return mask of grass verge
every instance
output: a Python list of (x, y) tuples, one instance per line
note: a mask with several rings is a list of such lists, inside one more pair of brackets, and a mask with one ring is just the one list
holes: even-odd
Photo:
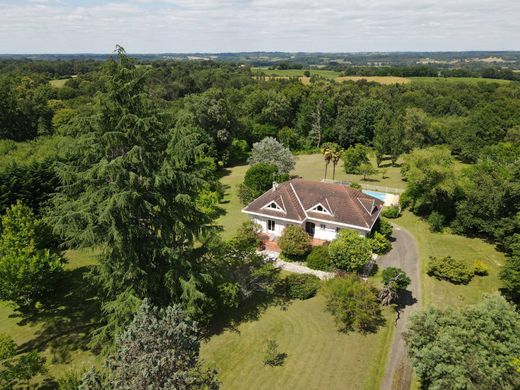
[[(501, 267), (504, 263), (504, 255), (496, 250), (493, 245), (477, 238), (470, 238), (448, 233), (434, 233), (429, 230), (429, 225), (424, 221), (407, 210), (396, 222), (411, 232), (417, 241), (420, 259), (420, 266), (423, 306), (430, 304), (440, 307), (444, 307), (452, 305), (457, 306), (476, 303), (480, 300), (483, 294), (497, 291), (501, 285), (498, 274)], [(488, 266), (489, 276), (476, 276), (466, 285), (457, 285), (431, 277), (426, 274), (427, 263), (430, 256), (443, 257), (448, 255), (461, 260), (472, 266), (478, 259)]]

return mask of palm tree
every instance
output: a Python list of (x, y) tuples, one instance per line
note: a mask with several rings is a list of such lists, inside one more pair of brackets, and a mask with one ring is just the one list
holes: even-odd
[(340, 160), (344, 150), (338, 145), (336, 144), (335, 143), (333, 148), (331, 148), (333, 167), (333, 182), (335, 179), (335, 173), (336, 167)]
[(326, 179), (327, 175), (328, 166), (332, 158), (332, 153), (330, 149), (324, 144), (322, 148), (321, 147), (321, 152), (324, 158), (325, 162), (325, 170), (324, 179)]
[(335, 170), (337, 165), (341, 158), (343, 151), (340, 145), (332, 142), (327, 142), (322, 145), (321, 152), (324, 157), (326, 163), (325, 170), (325, 177), (326, 179), (328, 165), (332, 160), (333, 166), (333, 181), (335, 178)]

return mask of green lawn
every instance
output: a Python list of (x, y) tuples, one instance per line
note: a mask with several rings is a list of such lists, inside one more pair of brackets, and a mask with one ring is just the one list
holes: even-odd
[(226, 169), (224, 174), (221, 179), (225, 192), (224, 198), (222, 204), (219, 206), (224, 209), (225, 213), (217, 220), (217, 224), (223, 226), (224, 230), (222, 234), (224, 238), (228, 239), (234, 236), (235, 233), (238, 228), (243, 222), (248, 220), (248, 217), (243, 213), (241, 211), (242, 206), (238, 197), (237, 186), (243, 182), (244, 176), (248, 168), (248, 165), (242, 165), (229, 168)]
[(49, 297), (45, 310), (39, 310), (35, 313), (22, 313), (15, 311), (8, 303), (0, 301), (0, 333), (5, 333), (11, 336), (19, 346), (21, 352), (36, 349), (46, 357), (50, 376), (62, 376), (65, 370), (87, 368), (96, 361), (96, 357), (86, 349), (88, 334), (95, 324), (99, 309), (93, 293), (87, 286), (83, 277), (89, 266), (95, 263), (94, 255), (90, 252), (68, 251), (65, 255), (69, 261), (67, 265), (63, 281), (55, 297)]
[[(251, 70), (254, 74), (259, 72), (263, 73), (267, 76), (294, 77), (303, 77), (306, 70), (302, 69), (272, 70), (267, 68), (256, 67), (252, 67)], [(318, 75), (325, 78), (334, 79), (340, 76), (340, 72), (328, 70), (310, 69), (311, 76), (314, 75)]]
[[(374, 334), (363, 335), (356, 332), (345, 334), (338, 332), (332, 316), (324, 310), (324, 300), (320, 295), (309, 300), (292, 302), (285, 311), (279, 307), (269, 307), (259, 320), (243, 323), (233, 330), (226, 330), (202, 345), (201, 355), (207, 365), (218, 368), (222, 389), (378, 389), (385, 365), (385, 360), (392, 335), (392, 313), (386, 310), (387, 325)], [(265, 341), (269, 338), (274, 338), (278, 343), (280, 352), (288, 354), (283, 366), (275, 367), (264, 366), (262, 361)]]
[[(387, 161), (383, 162), (382, 166), (378, 169), (378, 173), (369, 177), (365, 182), (362, 175), (358, 175), (346, 174), (343, 167), (343, 163), (341, 160), (336, 167), (335, 179), (352, 182), (357, 182), (361, 184), (370, 184), (374, 185), (392, 187), (404, 189), (407, 185), (401, 178), (399, 166), (393, 167)], [(317, 180), (321, 180), (324, 176), (325, 164), (321, 154), (313, 154), (309, 155), (302, 155), (296, 156), (296, 165), (293, 174), (300, 176), (306, 179)], [(331, 163), (328, 167), (327, 179), (332, 179), (332, 172), (333, 168)], [(371, 156), (370, 158), (373, 166), (376, 167), (375, 157)], [(385, 170), (385, 178), (382, 177), (383, 170)], [(399, 159), (398, 164), (402, 162)]]
[[(482, 294), (496, 291), (500, 286), (500, 281), (498, 276), (499, 268), (504, 262), (503, 254), (495, 250), (494, 246), (480, 239), (445, 233), (434, 233), (430, 232), (428, 224), (410, 212), (406, 212), (395, 222), (410, 231), (417, 240), (421, 264), (422, 304), (431, 304), (441, 307), (452, 305), (456, 306), (475, 303), (481, 299)], [(440, 281), (426, 274), (426, 265), (430, 256), (449, 256), (465, 261), (472, 266), (476, 260), (482, 261), (489, 267), (489, 276), (475, 276), (468, 285), (456, 285), (446, 281)]]
[(69, 79), (68, 78), (66, 79), (58, 79), (50, 80), (49, 83), (54, 87), (58, 88), (62, 88)]

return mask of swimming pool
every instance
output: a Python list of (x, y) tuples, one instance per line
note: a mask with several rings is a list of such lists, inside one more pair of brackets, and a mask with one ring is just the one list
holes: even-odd
[(385, 193), (374, 191), (366, 190), (362, 190), (362, 192), (368, 195), (376, 198), (384, 202), (387, 196), (387, 194)]

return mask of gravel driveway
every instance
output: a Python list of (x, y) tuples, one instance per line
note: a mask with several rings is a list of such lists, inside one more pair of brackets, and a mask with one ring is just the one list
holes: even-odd
[(406, 323), (411, 312), (419, 307), (420, 291), (420, 284), (419, 263), (417, 246), (414, 238), (409, 232), (397, 225), (393, 224), (394, 227), (393, 234), (396, 240), (392, 243), (393, 247), (389, 253), (380, 257), (377, 263), (381, 269), (392, 266), (402, 268), (411, 279), (411, 283), (406, 293), (400, 299), (398, 306), (400, 313), (394, 325), (395, 327), (392, 343), (388, 354), (384, 377), (381, 385), (381, 389), (388, 390), (392, 389), (405, 390), (409, 390), (412, 379), (412, 368), (406, 352), (406, 348), (402, 334), (406, 328)]

